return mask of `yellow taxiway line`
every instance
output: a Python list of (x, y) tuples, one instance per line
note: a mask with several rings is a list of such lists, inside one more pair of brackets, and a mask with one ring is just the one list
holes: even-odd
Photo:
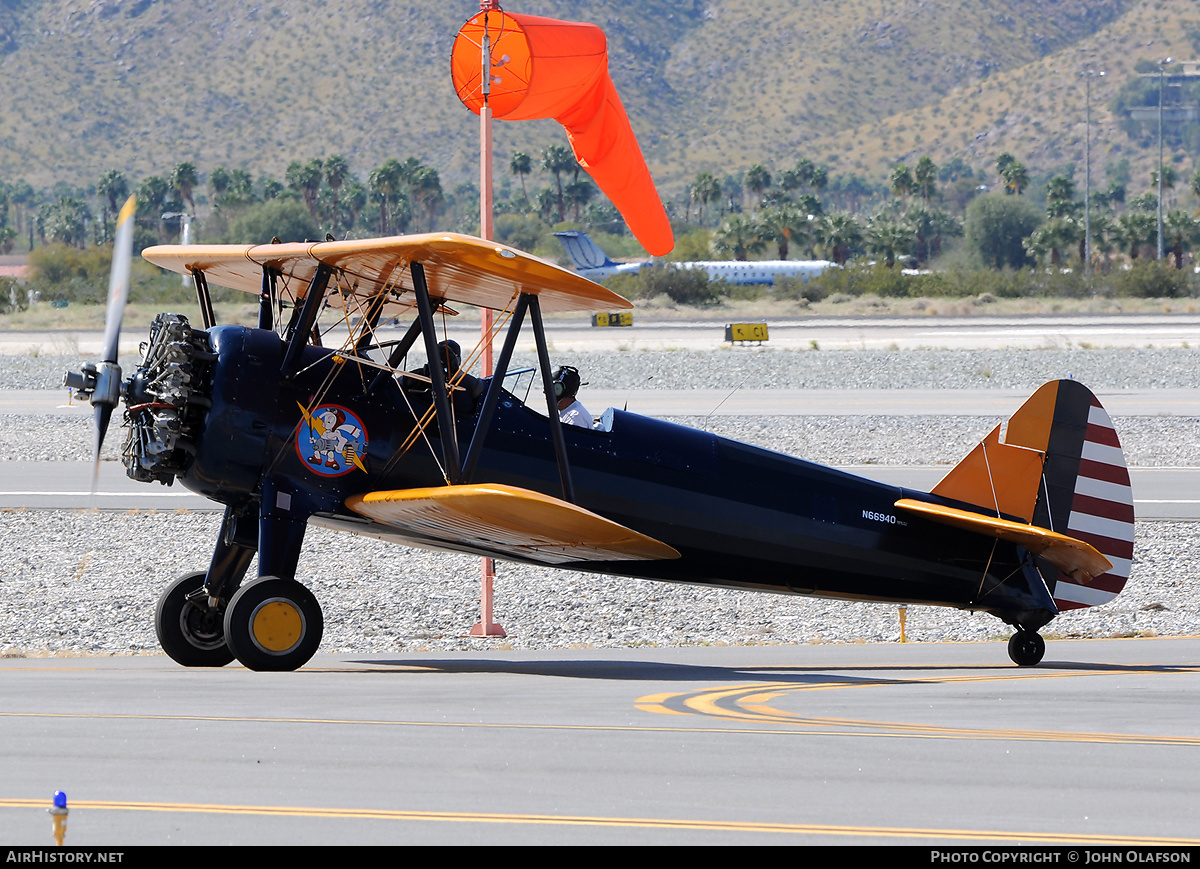
[[(812, 836), (893, 838), (1066, 845), (1199, 846), (1200, 839), (1017, 831), (887, 827), (686, 819), (606, 817), (601, 816), (423, 811), (353, 808), (235, 805), (74, 799), (71, 811), (132, 811), (244, 815), (422, 822), (487, 823), (641, 828), (746, 833), (769, 833)], [(45, 809), (46, 799), (0, 798), (0, 808)]]

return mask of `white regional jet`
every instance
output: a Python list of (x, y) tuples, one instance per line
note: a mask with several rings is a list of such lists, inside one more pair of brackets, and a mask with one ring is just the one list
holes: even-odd
[[(773, 284), (776, 276), (798, 277), (806, 281), (834, 264), (824, 260), (802, 261), (774, 260), (770, 261), (702, 261), (666, 263), (672, 267), (705, 270), (710, 280), (722, 280), (734, 284)], [(555, 232), (580, 275), (593, 280), (617, 274), (632, 273), (652, 264), (648, 262), (618, 263), (611, 260), (597, 244), (581, 231), (570, 230)]]

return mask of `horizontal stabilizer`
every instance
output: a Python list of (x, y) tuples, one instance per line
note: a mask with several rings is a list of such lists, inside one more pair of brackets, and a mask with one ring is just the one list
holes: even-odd
[(1113, 565), (1105, 556), (1088, 543), (1047, 529), (946, 506), (906, 498), (896, 501), (895, 507), (933, 521), (1005, 540), (1023, 547), (1035, 555), (1044, 558), (1076, 581), (1086, 583), (1112, 569)]
[(384, 491), (352, 496), (345, 503), (354, 512), (422, 539), (513, 555), (546, 564), (561, 564), (582, 561), (667, 560), (681, 557), (674, 548), (567, 502), (530, 490), (499, 484), (476, 484)]

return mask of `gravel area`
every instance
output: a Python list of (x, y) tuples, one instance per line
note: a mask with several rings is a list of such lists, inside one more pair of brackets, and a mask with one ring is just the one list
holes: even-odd
[[(710, 351), (674, 350), (642, 350), (575, 354), (567, 363), (579, 366), (584, 380), (611, 389), (654, 388), (672, 389), (737, 387), (776, 388), (969, 388), (1034, 389), (1048, 380), (1073, 376), (1094, 390), (1118, 388), (1183, 388), (1200, 386), (1200, 348), (941, 350), (858, 350), (798, 351), (751, 345)], [(65, 371), (77, 369), (86, 359), (74, 355), (0, 356), (0, 389), (58, 389)], [(536, 366), (536, 358), (528, 354), (514, 354), (513, 367)], [(137, 357), (121, 357), (120, 364), (127, 373), (137, 366)]]
[[(462, 639), (479, 616), (479, 560), (473, 557), (427, 552), (313, 527), (298, 572), (321, 601), (326, 623), (322, 651), (360, 654), (404, 651), (654, 646), (891, 642), (899, 640), (898, 607), (675, 585), (513, 565), (498, 564), (495, 617), (510, 635), (504, 639)], [(157, 653), (152, 614), (159, 594), (170, 578), (206, 566), (220, 518), (216, 513), (93, 513), (58, 511), (0, 511), (0, 536), (8, 553), (0, 568), (0, 655)], [(1065, 613), (1043, 630), (1046, 638), (1200, 635), (1200, 598), (1193, 593), (1200, 556), (1200, 523), (1139, 523), (1133, 578), (1124, 594), (1103, 608)], [(914, 605), (907, 610), (906, 635), (911, 642), (1006, 640), (1011, 631), (995, 617)]]
[[(826, 464), (935, 465), (957, 463), (1003, 418), (987, 416), (948, 417), (944, 416), (844, 416), (826, 417), (768, 416), (764, 417), (665, 417), (672, 421), (779, 452)], [(90, 417), (39, 416), (37, 438), (29, 439), (29, 420), (15, 415), (0, 415), (0, 461), (83, 461), (91, 458), (92, 429)], [(1116, 424), (1129, 465), (1147, 467), (1200, 466), (1200, 417), (1117, 417)], [(124, 433), (115, 422), (103, 446), (102, 459), (118, 461)]]
[[(510, 633), (505, 640), (465, 640), (460, 637), (478, 617), (479, 559), (415, 550), (313, 527), (298, 573), (321, 600), (327, 621), (322, 651), (361, 653), (425, 650), (895, 641), (900, 633), (896, 607), (689, 587), (500, 564), (496, 584), (496, 617)], [(169, 579), (207, 565), (220, 517), (215, 513), (145, 512), (0, 511), (0, 542), (9, 556), (0, 563), (0, 655), (156, 653), (152, 610)], [(758, 387), (839, 388), (1035, 388), (1047, 379), (1072, 375), (1093, 388), (1195, 387), (1200, 376), (1200, 350), (860, 351), (781, 351), (764, 348), (740, 348), (707, 353), (638, 351), (591, 354), (576, 361), (591, 381), (615, 388), (690, 388), (751, 383)], [(1000, 419), (996, 417), (837, 417), (709, 418), (706, 425), (719, 434), (826, 463), (936, 464), (956, 462)], [(1140, 522), (1131, 582), (1123, 594), (1105, 607), (1064, 614), (1045, 629), (1046, 638), (1200, 634), (1200, 597), (1192, 593), (1200, 567), (1200, 523)], [(1200, 418), (1130, 417), (1116, 420), (1131, 465), (1200, 466)], [(0, 460), (86, 460), (92, 439), (87, 418), (47, 417), (34, 443), (28, 440), (28, 419), (0, 415)], [(910, 641), (1006, 640), (1010, 630), (993, 617), (929, 607), (909, 607), (906, 632)], [(0, 358), (0, 389), (54, 388), (79, 359), (41, 356)], [(120, 438), (111, 432), (105, 456), (115, 458)], [(701, 418), (678, 418), (677, 422), (702, 427)]]

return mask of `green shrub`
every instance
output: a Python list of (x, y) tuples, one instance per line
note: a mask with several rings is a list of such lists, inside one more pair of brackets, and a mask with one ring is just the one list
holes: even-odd
[(535, 215), (506, 213), (495, 216), (494, 222), (494, 234), (497, 241), (523, 251), (532, 252), (539, 244), (550, 230), (549, 226)]
[(773, 295), (778, 298), (793, 300), (804, 300), (810, 302), (820, 301), (827, 297), (828, 292), (819, 280), (811, 279), (806, 280), (802, 278), (791, 276), (780, 276), (775, 279), (773, 286)]
[(683, 269), (670, 266), (653, 265), (644, 268), (633, 274), (617, 275), (608, 279), (603, 283), (615, 292), (630, 299), (647, 299), (664, 295), (679, 304), (706, 306), (719, 303), (729, 286), (723, 281), (710, 281), (704, 269)]
[(1023, 241), (1042, 223), (1043, 217), (1038, 208), (1020, 196), (1009, 196), (990, 193), (974, 198), (967, 206), (964, 223), (965, 242), (978, 258), (981, 264), (999, 269), (1004, 267), (1019, 268), (1030, 263)]
[(1187, 270), (1175, 269), (1168, 260), (1152, 261), (1137, 263), (1130, 269), (1116, 272), (1110, 278), (1115, 295), (1123, 297), (1154, 298), (1176, 298), (1197, 295), (1197, 285)]
[(236, 244), (263, 244), (271, 242), (275, 236), (284, 242), (299, 242), (307, 240), (317, 240), (320, 232), (304, 205), (293, 199), (274, 199), (266, 202), (250, 206), (230, 224), (230, 242)]

